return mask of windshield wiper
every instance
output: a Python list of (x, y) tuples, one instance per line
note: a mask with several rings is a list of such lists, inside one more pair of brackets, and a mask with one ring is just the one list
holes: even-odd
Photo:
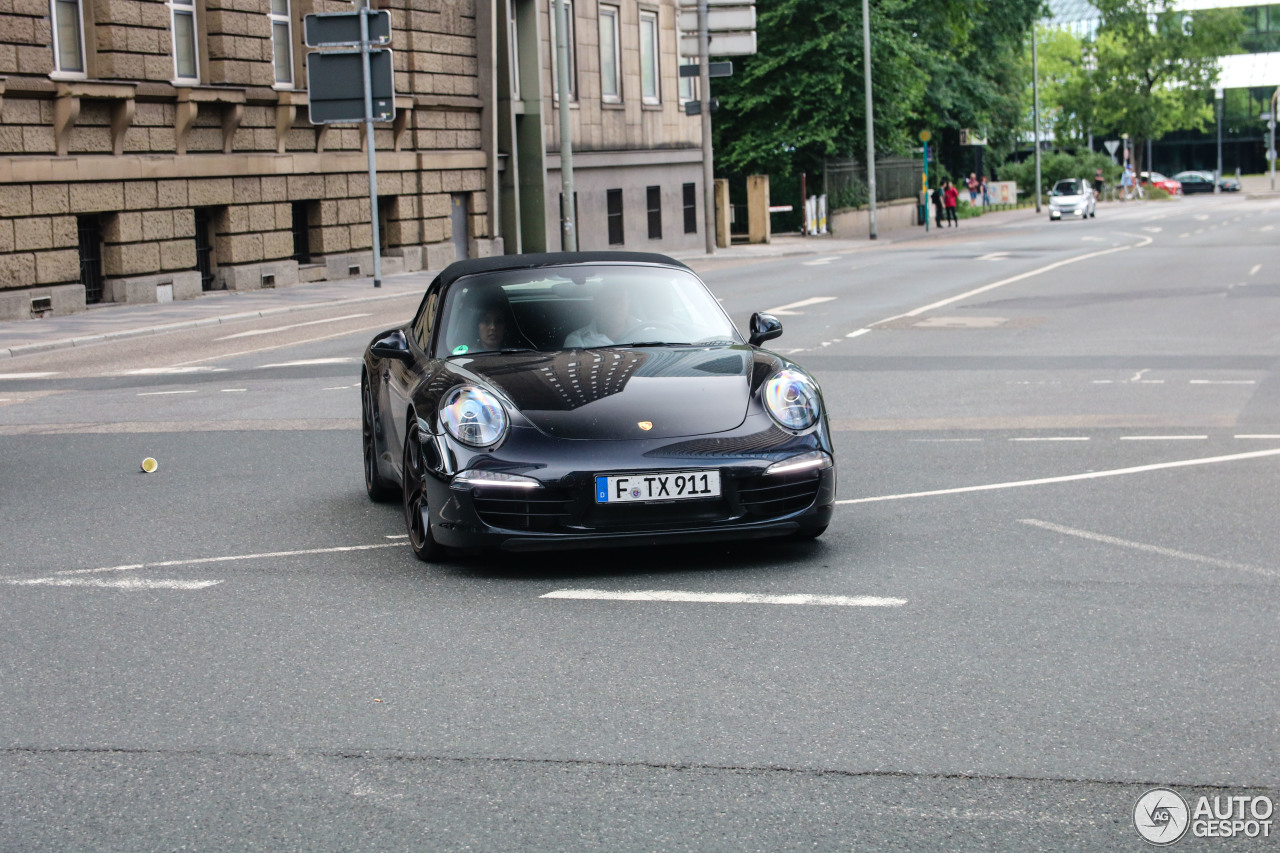
[(615, 346), (637, 347), (654, 347), (677, 346), (692, 346), (690, 342), (651, 341), (650, 341), (643, 341), (639, 342), (634, 342), (619, 344)]

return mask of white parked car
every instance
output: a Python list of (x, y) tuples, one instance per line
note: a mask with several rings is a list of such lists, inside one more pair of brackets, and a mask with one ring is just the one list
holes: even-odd
[(1081, 179), (1064, 179), (1058, 181), (1051, 190), (1049, 202), (1049, 216), (1051, 220), (1058, 220), (1067, 217), (1076, 217), (1083, 218), (1096, 216), (1096, 200), (1094, 192), (1088, 181)]

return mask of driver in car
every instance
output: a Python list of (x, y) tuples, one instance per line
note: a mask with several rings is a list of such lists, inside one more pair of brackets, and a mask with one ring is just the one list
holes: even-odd
[(629, 297), (626, 289), (621, 287), (610, 288), (606, 286), (596, 294), (593, 301), (594, 318), (590, 323), (568, 334), (564, 342), (564, 348), (577, 348), (612, 345), (619, 342), (619, 338), (627, 331), (639, 325), (641, 321), (631, 314)]

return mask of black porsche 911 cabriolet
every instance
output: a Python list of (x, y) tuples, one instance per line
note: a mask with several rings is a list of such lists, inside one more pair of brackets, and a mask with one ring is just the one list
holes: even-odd
[(411, 546), (419, 559), (437, 560), (450, 548), (524, 550), (787, 536), (814, 538), (827, 528), (837, 487), (832, 443), (819, 385), (799, 366), (759, 345), (781, 334), (781, 324), (768, 314), (754, 314), (746, 342), (698, 277), (680, 262), (655, 254), (585, 252), (502, 256), (452, 263), (431, 283), (412, 322), (378, 334), (366, 350), (362, 377), (364, 470), (367, 491), (374, 500), (401, 500)]

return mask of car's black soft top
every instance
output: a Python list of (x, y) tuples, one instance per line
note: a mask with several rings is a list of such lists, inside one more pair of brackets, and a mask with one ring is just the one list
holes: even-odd
[(440, 273), (439, 281), (446, 286), (459, 278), (480, 273), (570, 264), (593, 263), (634, 263), (667, 265), (688, 269), (682, 262), (660, 254), (651, 253), (604, 251), (589, 252), (561, 252), (502, 255), (458, 261), (451, 264)]

